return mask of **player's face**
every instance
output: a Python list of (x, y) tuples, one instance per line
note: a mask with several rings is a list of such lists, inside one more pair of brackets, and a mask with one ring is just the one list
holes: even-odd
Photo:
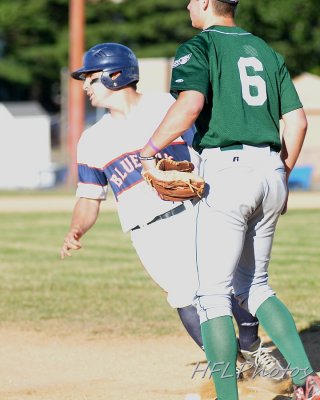
[(91, 102), (92, 106), (97, 107), (107, 107), (106, 101), (108, 97), (112, 94), (112, 90), (107, 89), (102, 83), (101, 80), (102, 72), (97, 72), (86, 74), (84, 83), (83, 88), (87, 95), (88, 95)]
[(188, 5), (187, 8), (189, 12), (191, 21), (192, 22), (192, 26), (199, 29), (202, 29), (202, 17), (201, 10), (202, 12), (201, 6), (202, 2), (199, 0), (190, 0)]

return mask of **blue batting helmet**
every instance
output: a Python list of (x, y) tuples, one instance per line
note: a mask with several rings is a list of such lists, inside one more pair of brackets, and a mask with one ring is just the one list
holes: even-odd
[[(71, 73), (71, 75), (74, 79), (81, 80), (85, 80), (85, 74), (102, 71), (101, 82), (109, 89), (116, 90), (135, 82), (139, 82), (139, 72), (138, 61), (132, 50), (125, 46), (117, 43), (101, 43), (103, 44), (98, 44), (88, 50), (85, 54), (83, 60), (83, 67)], [(122, 73), (114, 80), (111, 79), (111, 73), (120, 72)]]

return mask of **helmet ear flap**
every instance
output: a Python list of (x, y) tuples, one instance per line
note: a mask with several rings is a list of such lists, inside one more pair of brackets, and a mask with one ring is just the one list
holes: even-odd
[[(118, 69), (115, 71), (102, 71), (101, 81), (105, 87), (111, 90), (117, 90), (129, 85), (135, 83), (139, 81), (139, 74), (138, 70), (136, 66), (128, 66), (130, 67), (125, 67), (120, 70)], [(117, 74), (117, 76), (113, 77), (114, 74)]]
[(114, 90), (116, 90), (117, 89), (119, 85), (118, 80), (120, 77), (122, 72), (121, 71), (117, 71), (118, 74), (119, 72), (119, 76), (118, 76), (114, 79), (112, 79), (112, 75), (116, 73), (117, 72), (102, 71), (101, 80), (102, 84), (109, 89)]
[(111, 74), (107, 71), (103, 71), (100, 79), (101, 79), (102, 84), (109, 89), (111, 89), (113, 86), (113, 82), (110, 76)]

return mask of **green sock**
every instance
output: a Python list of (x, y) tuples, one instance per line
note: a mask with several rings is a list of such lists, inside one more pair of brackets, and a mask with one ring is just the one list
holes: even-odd
[(201, 326), (201, 330), (205, 352), (211, 370), (217, 394), (218, 400), (238, 400), (237, 380), (236, 373), (237, 343), (232, 317), (228, 316), (224, 316), (205, 321)]
[(283, 355), (292, 371), (292, 379), (294, 384), (299, 385), (303, 385), (306, 380), (306, 375), (310, 374), (313, 371), (296, 327), (295, 323), (291, 314), (284, 304), (275, 296), (274, 296), (267, 299), (258, 309), (256, 314), (262, 326), (273, 342), (276, 345)]

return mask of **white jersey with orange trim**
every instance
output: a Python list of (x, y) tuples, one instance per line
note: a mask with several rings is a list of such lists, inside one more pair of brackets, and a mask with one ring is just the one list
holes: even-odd
[[(129, 116), (123, 119), (113, 118), (109, 113), (104, 115), (99, 121), (83, 133), (78, 144), (78, 168), (79, 180), (76, 196), (81, 197), (106, 200), (107, 188), (111, 187), (115, 197), (122, 229), (125, 233), (138, 225), (143, 226), (158, 216), (180, 205), (181, 203), (161, 200), (155, 191), (146, 183), (141, 174), (142, 167), (137, 154), (163, 119), (169, 108), (175, 100), (168, 92), (161, 94), (143, 94), (137, 106), (133, 108)], [(160, 158), (170, 157), (177, 161), (184, 160), (191, 160), (197, 168), (199, 162), (198, 155), (190, 149), (194, 131), (193, 128), (156, 155)]]

